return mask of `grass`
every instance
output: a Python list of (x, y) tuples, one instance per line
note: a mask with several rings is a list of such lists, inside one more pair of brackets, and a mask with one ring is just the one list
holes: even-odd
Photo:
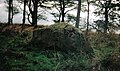
[(0, 25), (0, 30), (1, 28), (0, 35), (0, 70), (3, 71), (120, 71), (120, 39), (119, 41), (120, 36), (116, 34), (112, 33), (105, 35), (107, 36), (102, 36), (105, 34), (99, 34), (90, 32), (88, 36), (90, 44), (94, 51), (93, 55), (92, 57), (88, 57), (90, 56), (85, 54), (69, 53), (65, 53), (61, 51), (49, 50), (42, 50), (42, 51), (34, 47), (30, 48), (32, 47), (28, 46), (29, 42), (31, 41), (32, 35), (33, 27), (26, 25), (23, 32), (19, 31), (21, 30), (21, 26), (19, 25), (13, 25), (8, 26)]

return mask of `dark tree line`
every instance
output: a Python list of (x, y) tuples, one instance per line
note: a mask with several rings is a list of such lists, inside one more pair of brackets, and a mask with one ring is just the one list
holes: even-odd
[(117, 22), (113, 22), (116, 20), (120, 23), (119, 19), (120, 21), (120, 13), (119, 15), (120, 9), (120, 1), (118, 0), (98, 0), (96, 1), (92, 1), (93, 4), (94, 2), (94, 6), (95, 4), (98, 8), (94, 13), (98, 15), (99, 16), (100, 15), (104, 16), (103, 21), (101, 20), (96, 21), (98, 26), (98, 27), (103, 29), (102, 32), (107, 33), (109, 30), (111, 26), (118, 24), (119, 25)]
[[(59, 14), (58, 15), (58, 20), (57, 18), (56, 22), (66, 22), (65, 19), (67, 13), (72, 10), (77, 9), (77, 13), (76, 11), (77, 14), (75, 18), (77, 20), (75, 20), (76, 22), (75, 27), (79, 28), (80, 22), (80, 13), (82, 12), (80, 12), (82, 8), (82, 0), (17, 0), (24, 4), (23, 15), (23, 26), (25, 23), (26, 17), (26, 13), (28, 17), (28, 20), (32, 26), (37, 26), (38, 13), (38, 9), (39, 7), (44, 8), (54, 8), (52, 7), (56, 8)], [(98, 27), (100, 26), (100, 28), (102, 28), (104, 33), (107, 33), (108, 29), (109, 31), (109, 26), (111, 26), (111, 23), (114, 23), (110, 21), (113, 20), (118, 20), (119, 22), (120, 18), (120, 13), (119, 15), (120, 8), (120, 4), (119, 0), (114, 1), (112, 0), (91, 0), (93, 1), (86, 0), (87, 4), (87, 15), (88, 13), (86, 27), (87, 32), (89, 30), (89, 26), (91, 26), (89, 22), (89, 17), (90, 19), (89, 12), (90, 7), (89, 9), (90, 4), (93, 4), (99, 8), (93, 13), (100, 15), (103, 15), (104, 17), (103, 21), (104, 23), (102, 24), (101, 22), (98, 26)], [(8, 24), (12, 24), (13, 22), (12, 23), (13, 15), (13, 1), (15, 0), (7, 0), (8, 2), (9, 7), (8, 7), (9, 9), (8, 14), (9, 12), (8, 17)], [(52, 1), (54, 2), (51, 7), (47, 7), (45, 4), (50, 2)], [(29, 11), (27, 14), (26, 10), (26, 7), (28, 7)], [(65, 9), (69, 8), (72, 7), (74, 8), (67, 10)], [(115, 23), (118, 25), (119, 27), (119, 23)], [(98, 30), (100, 29), (95, 27), (93, 28), (96, 28)], [(76, 1), (77, 1), (77, 3), (73, 2)], [(101, 27), (100, 25), (104, 25)], [(76, 7), (73, 7), (74, 5)], [(115, 12), (118, 11), (117, 13)], [(53, 15), (55, 15), (54, 13)]]
[[(37, 17), (38, 11), (38, 7), (45, 7), (41, 4), (44, 3), (45, 0), (21, 0), (22, 3), (24, 3), (23, 16), (23, 26), (25, 23), (26, 16), (25, 18), (26, 12), (26, 7), (27, 5), (30, 13), (28, 15), (28, 17), (29, 15), (28, 20), (32, 26), (37, 26)], [(8, 0), (9, 5), (8, 8), (9, 6), (8, 20), (8, 24), (12, 24), (13, 22), (12, 23), (13, 15), (13, 0)], [(31, 16), (32, 22), (30, 19)]]
[[(38, 7), (42, 7), (47, 8), (47, 6), (41, 5), (45, 2), (55, 1), (54, 2), (53, 7), (55, 7), (59, 12), (59, 18), (57, 22), (65, 22), (65, 17), (66, 13), (67, 13), (72, 10), (76, 8), (76, 7), (73, 8), (69, 10), (65, 11), (66, 8), (71, 7), (75, 5), (74, 0), (19, 0), (23, 3), (24, 3), (23, 18), (23, 26), (25, 24), (25, 20), (26, 16), (25, 18), (26, 12), (26, 5), (28, 7), (29, 11), (28, 16), (28, 20), (32, 26), (37, 26), (37, 22), (38, 12)], [(9, 24), (13, 24), (12, 23), (13, 14), (12, 16), (13, 7), (13, 0), (8, 0), (9, 4), (9, 12), (8, 16), (9, 15), (8, 22)], [(32, 20), (30, 20), (31, 17)], [(78, 7), (80, 8), (79, 5)]]
[(59, 17), (57, 18), (56, 18), (55, 22), (65, 22), (65, 18), (68, 12), (73, 10), (77, 7), (74, 7), (68, 10), (65, 9), (68, 8), (69, 8), (76, 5), (77, 4), (73, 2), (76, 0), (51, 0), (54, 1), (53, 7), (55, 7), (59, 13), (58, 14), (54, 13), (52, 13), (55, 17)]

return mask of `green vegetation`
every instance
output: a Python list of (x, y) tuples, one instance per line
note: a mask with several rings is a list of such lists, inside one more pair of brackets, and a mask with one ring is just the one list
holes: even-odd
[[(107, 35), (101, 34), (99, 34), (90, 32), (88, 35), (89, 40), (90, 44), (94, 51), (94, 52), (91, 57), (89, 55), (82, 53), (84, 54), (74, 53), (66, 53), (62, 51), (50, 50), (39, 50), (39, 48), (37, 48), (29, 46), (30, 42), (31, 44), (32, 36), (32, 29), (28, 31), (29, 30), (22, 31), (24, 32), (18, 32), (21, 31), (15, 28), (14, 27), (14, 32), (12, 29), (8, 29), (11, 27), (0, 26), (2, 29), (0, 32), (0, 70), (5, 71), (119, 71), (120, 69), (120, 39), (119, 41), (120, 36), (116, 34), (112, 33), (106, 34)], [(29, 28), (29, 27), (30, 26), (26, 27)]]

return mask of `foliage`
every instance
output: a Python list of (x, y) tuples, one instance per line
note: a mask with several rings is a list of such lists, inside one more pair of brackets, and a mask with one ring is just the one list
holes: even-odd
[[(54, 2), (51, 4), (53, 8), (55, 8), (58, 12), (59, 13), (55, 12), (50, 13), (55, 17), (55, 20), (53, 21), (58, 22), (65, 22), (66, 20), (64, 19), (68, 17), (66, 16), (68, 12), (72, 11), (72, 10), (76, 9), (76, 2), (75, 4), (74, 0), (50, 0)], [(68, 9), (68, 10), (67, 11), (67, 9)]]
[(119, 70), (120, 66), (119, 68), (120, 61), (119, 63), (120, 59), (119, 57), (120, 51), (119, 52), (120, 48), (120, 44), (119, 44), (120, 42), (118, 38), (119, 38), (119, 35), (114, 33), (104, 34), (98, 33), (100, 34), (94, 33), (89, 33), (89, 41), (91, 42), (91, 46), (93, 47), (94, 52), (93, 65), (93, 69), (103, 71), (110, 71), (108, 70), (113, 71), (119, 71), (120, 69)]
[(112, 27), (118, 25), (119, 26), (120, 21), (119, 23), (120, 18), (119, 20), (120, 14), (119, 13), (120, 9), (119, 11), (120, 7), (117, 5), (120, 5), (119, 2), (119, 0), (94, 0), (89, 3), (91, 3), (97, 7), (94, 13), (95, 14), (97, 15), (95, 16), (99, 16), (102, 18), (94, 23), (97, 23), (98, 25), (100, 21), (100, 24), (104, 25), (103, 26), (97, 25), (99, 27), (103, 30), (106, 31), (104, 30), (109, 30), (111, 26)]

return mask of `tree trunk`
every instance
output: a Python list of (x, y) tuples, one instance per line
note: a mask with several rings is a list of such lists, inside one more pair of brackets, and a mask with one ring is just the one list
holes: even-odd
[(25, 23), (25, 18), (26, 6), (27, 1), (25, 0), (24, 1), (24, 5), (23, 16), (23, 21), (22, 25), (26, 24)]
[(107, 32), (109, 28), (108, 27), (109, 21), (108, 20), (109, 8), (110, 5), (112, 0), (108, 0), (110, 1), (106, 1), (105, 6), (105, 13), (104, 11), (105, 18), (104, 31), (104, 33), (108, 33)]
[(76, 22), (75, 27), (78, 28), (79, 28), (80, 15), (81, 7), (81, 0), (78, 0), (78, 4), (77, 13)]
[(62, 0), (62, 22), (64, 22), (65, 12), (64, 14), (65, 9), (65, 5), (64, 0)]
[(62, 21), (61, 20), (61, 13), (60, 11), (58, 22)]
[(12, 0), (11, 7), (11, 24), (13, 24), (13, 0)]
[(9, 0), (9, 8), (8, 19), (8, 24), (11, 24), (10, 19), (11, 21), (10, 17), (11, 19), (11, 0)]
[[(37, 14), (38, 10), (37, 12), (38, 8), (38, 0), (29, 0), (29, 7), (28, 5), (30, 13), (31, 14), (32, 22), (30, 22), (32, 26), (36, 27), (37, 25)], [(33, 4), (32, 8), (31, 5), (33, 3)], [(29, 14), (29, 16), (30, 16), (30, 15)], [(32, 2), (32, 3), (31, 3), (31, 2)]]
[(108, 18), (108, 8), (106, 6), (105, 11), (105, 20), (104, 29), (104, 33), (107, 33), (108, 27), (108, 21), (109, 23)]
[(61, 22), (62, 10), (62, 1), (64, 0), (59, 0), (60, 6), (59, 17), (58, 23), (59, 22)]
[(12, 24), (13, 14), (13, 4), (12, 6), (13, 0), (9, 0), (9, 7), (8, 20), (8, 24)]
[(90, 5), (89, 0), (87, 0), (88, 10), (87, 20), (87, 24), (86, 35), (88, 33), (89, 29), (89, 3)]
[(32, 20), (33, 18), (33, 23), (36, 28), (37, 25), (37, 14), (38, 10), (37, 12), (38, 6), (38, 0), (35, 0), (34, 7), (33, 16)]

